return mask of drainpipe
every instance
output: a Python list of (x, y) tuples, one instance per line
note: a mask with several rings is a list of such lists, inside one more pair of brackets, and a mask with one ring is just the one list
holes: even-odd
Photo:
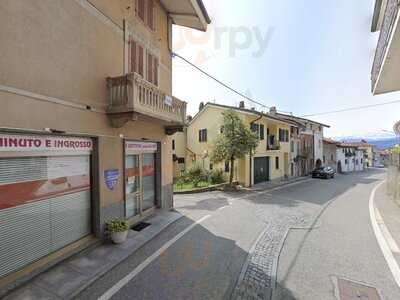
[[(250, 178), (249, 186), (252, 186), (252, 152), (250, 152), (249, 165), (250, 175), (249, 180)], [(250, 129), (254, 123), (262, 118), (262, 115), (260, 115), (260, 116), (251, 122), (250, 123)]]

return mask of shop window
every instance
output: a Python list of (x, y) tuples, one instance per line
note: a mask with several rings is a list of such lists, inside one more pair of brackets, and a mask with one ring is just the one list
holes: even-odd
[(279, 157), (275, 157), (275, 166), (278, 171), (279, 168)]
[(202, 129), (200, 130), (199, 131), (199, 142), (207, 142), (207, 129)]

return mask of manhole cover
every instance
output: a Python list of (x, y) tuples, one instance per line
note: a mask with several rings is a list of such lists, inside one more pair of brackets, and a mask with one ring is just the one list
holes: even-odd
[(373, 287), (361, 284), (356, 282), (343, 279), (338, 279), (338, 287), (340, 296), (340, 300), (381, 300), (378, 291)]
[(144, 222), (143, 222), (141, 222), (137, 224), (132, 227), (131, 229), (135, 231), (141, 231), (152, 224)]

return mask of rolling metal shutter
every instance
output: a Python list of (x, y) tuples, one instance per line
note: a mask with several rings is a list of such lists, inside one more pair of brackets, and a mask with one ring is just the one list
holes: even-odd
[(90, 177), (90, 155), (79, 155), (75, 156), (20, 157), (0, 158), (0, 277), (10, 274), (35, 261), (91, 233), (91, 200)]

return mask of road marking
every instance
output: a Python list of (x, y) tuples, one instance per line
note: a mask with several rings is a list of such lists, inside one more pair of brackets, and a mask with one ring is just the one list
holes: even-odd
[(182, 237), (196, 226), (212, 216), (211, 215), (207, 215), (192, 224), (187, 228), (178, 234), (173, 238), (167, 242), (160, 248), (154, 253), (145, 260), (139, 265), (130, 273), (123, 278), (108, 290), (104, 294), (97, 299), (100, 300), (108, 300), (114, 295), (137, 275), (142, 271), (155, 260), (171, 246)]
[(375, 207), (376, 218), (377, 222), (380, 227), (382, 233), (390, 248), (393, 253), (400, 253), (400, 250), (396, 242), (392, 236), (390, 232), (385, 224), (383, 219), (377, 207)]
[(376, 186), (375, 186), (371, 193), (369, 201), (369, 209), (372, 226), (377, 240), (382, 252), (385, 259), (391, 271), (396, 283), (400, 288), (400, 269), (395, 258), (394, 257), (392, 252), (378, 224), (376, 217), (374, 204), (374, 200), (376, 192), (379, 187), (385, 183), (385, 181), (383, 181)]

